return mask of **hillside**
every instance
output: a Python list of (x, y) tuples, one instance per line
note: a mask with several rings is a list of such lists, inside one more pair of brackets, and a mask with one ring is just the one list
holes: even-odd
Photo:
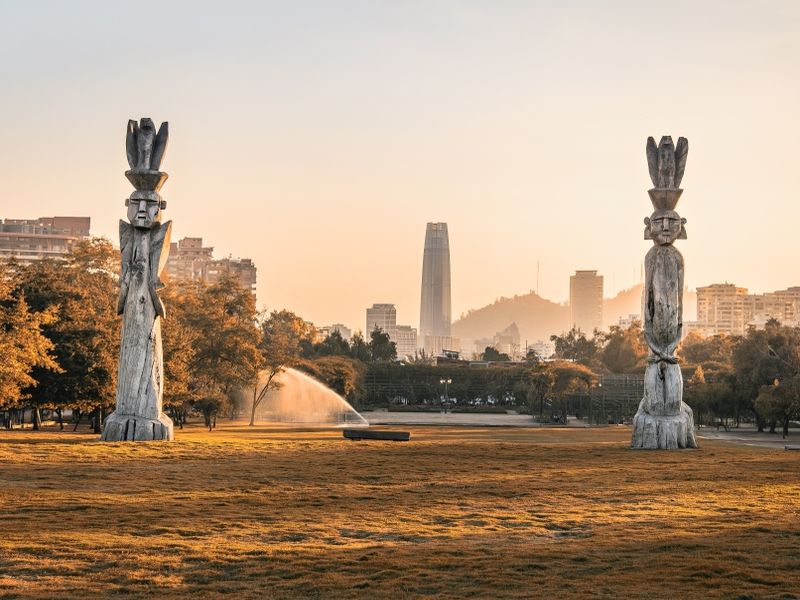
[(620, 291), (615, 297), (604, 299), (603, 308), (603, 328), (606, 329), (610, 326), (618, 324), (620, 318), (626, 318), (632, 314), (641, 315), (641, 310), (642, 294), (643, 284), (638, 284), (630, 288)]
[(453, 335), (461, 339), (462, 348), (467, 347), (464, 340), (474, 340), (482, 338), (490, 338), (514, 322), (519, 328), (521, 342), (527, 341), (547, 340), (551, 334), (561, 332), (569, 328), (570, 313), (568, 306), (555, 303), (540, 297), (534, 291), (527, 294), (515, 296), (511, 298), (501, 297), (492, 304), (469, 312), (453, 323)]
[[(454, 322), (452, 327), (453, 335), (461, 339), (462, 348), (470, 348), (473, 340), (492, 337), (514, 322), (520, 330), (520, 339), (523, 346), (526, 339), (530, 343), (540, 340), (548, 340), (550, 335), (562, 333), (570, 327), (570, 311), (568, 305), (555, 303), (539, 296), (534, 291), (527, 294), (510, 297), (501, 297), (492, 304), (470, 311)], [(620, 292), (616, 296), (604, 300), (603, 315), (603, 324), (604, 328), (618, 323), (620, 318), (641, 313), (641, 303), (642, 285), (639, 284)], [(694, 320), (696, 312), (696, 293), (686, 290), (684, 297), (684, 321)]]

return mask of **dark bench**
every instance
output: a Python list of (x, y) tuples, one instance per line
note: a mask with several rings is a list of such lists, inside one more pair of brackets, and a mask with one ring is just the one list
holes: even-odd
[(363, 429), (344, 429), (343, 434), (344, 438), (354, 441), (367, 440), (409, 441), (410, 437), (410, 432), (396, 431), (382, 431)]

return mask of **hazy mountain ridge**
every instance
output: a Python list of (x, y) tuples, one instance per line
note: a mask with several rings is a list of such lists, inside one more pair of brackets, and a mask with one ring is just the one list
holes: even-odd
[(540, 297), (534, 291), (527, 294), (510, 297), (501, 297), (492, 304), (469, 311), (453, 323), (452, 330), (453, 336), (461, 338), (463, 347), (464, 340), (474, 340), (482, 338), (490, 338), (507, 327), (513, 322), (518, 326), (522, 344), (526, 339), (530, 342), (548, 339), (551, 334), (569, 329), (570, 314), (569, 307)]
[[(453, 336), (458, 337), (462, 340), (473, 340), (492, 337), (512, 323), (516, 323), (520, 331), (520, 341), (524, 345), (525, 339), (530, 343), (540, 340), (547, 340), (553, 334), (559, 334), (568, 330), (570, 326), (570, 310), (568, 304), (559, 304), (538, 296), (534, 291), (527, 294), (500, 298), (493, 303), (478, 309), (470, 310), (453, 323)], [(632, 314), (640, 315), (641, 309), (642, 284), (620, 291), (616, 296), (604, 300), (603, 309), (603, 324), (604, 328), (618, 323), (620, 318), (625, 318)], [(696, 294), (686, 291), (685, 296), (685, 320), (692, 320), (695, 312)]]

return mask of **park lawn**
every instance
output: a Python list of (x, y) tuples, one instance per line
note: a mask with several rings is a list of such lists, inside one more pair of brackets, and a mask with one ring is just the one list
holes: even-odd
[(195, 427), (178, 432), (174, 443), (103, 444), (84, 432), (0, 432), (0, 598), (188, 597), (301, 598), (800, 598), (800, 453), (706, 441), (698, 451), (649, 452), (628, 450), (629, 428), (567, 429), (457, 428), (411, 427), (411, 443), (343, 441), (341, 432), (224, 426), (211, 433)]

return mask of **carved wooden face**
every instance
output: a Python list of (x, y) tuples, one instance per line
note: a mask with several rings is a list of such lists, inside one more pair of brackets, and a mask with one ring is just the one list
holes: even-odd
[(127, 216), (130, 222), (134, 227), (148, 229), (152, 228), (156, 223), (160, 222), (161, 217), (160, 213), (161, 209), (161, 202), (154, 199), (130, 199), (125, 201), (128, 208), (127, 212)]
[(653, 240), (656, 245), (669, 245), (681, 237), (685, 237), (685, 232), (683, 229), (686, 219), (681, 218), (676, 211), (655, 211), (650, 218), (645, 219), (646, 230), (645, 237)]

